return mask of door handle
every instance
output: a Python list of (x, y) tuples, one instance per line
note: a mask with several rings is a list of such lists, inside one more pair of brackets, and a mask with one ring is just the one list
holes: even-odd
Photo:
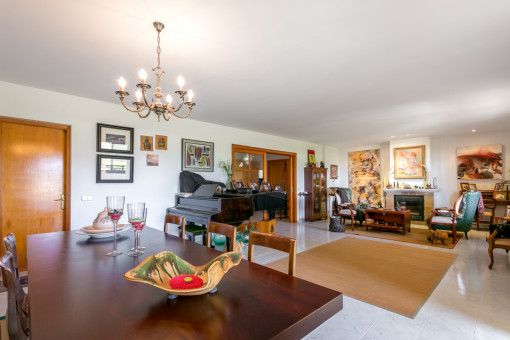
[(60, 199), (53, 200), (55, 201), (61, 201), (61, 209), (64, 210), (65, 210), (65, 196), (66, 195), (62, 194)]

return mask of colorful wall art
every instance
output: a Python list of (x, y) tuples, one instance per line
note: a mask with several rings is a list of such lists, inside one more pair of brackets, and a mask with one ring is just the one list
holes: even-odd
[(497, 145), (475, 146), (466, 146), (457, 148), (457, 179), (502, 179), (503, 165), (503, 149), (501, 144), (495, 144)]
[(394, 179), (420, 179), (426, 177), (425, 162), (425, 145), (417, 146), (398, 148), (394, 148)]
[(381, 202), (380, 163), (380, 149), (373, 149), (371, 150), (367, 150), (351, 152), (349, 154), (349, 187), (352, 191), (352, 195), (351, 202), (358, 204), (365, 203), (379, 205)]

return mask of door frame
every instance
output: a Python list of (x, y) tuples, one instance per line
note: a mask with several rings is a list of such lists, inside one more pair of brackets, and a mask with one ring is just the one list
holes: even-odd
[(264, 166), (264, 180), (266, 180), (267, 171), (266, 162), (266, 154), (273, 154), (289, 156), (290, 173), (291, 179), (290, 178), (291, 188), (290, 197), (289, 218), (289, 222), (297, 222), (297, 189), (296, 191), (297, 183), (297, 153), (262, 148), (240, 145), (236, 144), (232, 144), (232, 160), (236, 159), (235, 158), (235, 152), (244, 152), (251, 153), (249, 152), (263, 153)]
[[(62, 124), (31, 120), (25, 119), (0, 116), (0, 124), (5, 122), (19, 124), (63, 130), (66, 137), (65, 146), (66, 148), (64, 156), (64, 193), (66, 198), (65, 221), (64, 230), (70, 230), (71, 212), (71, 135), (71, 126)], [(2, 207), (0, 203), (0, 224), (2, 224)], [(0, 170), (0, 184), (2, 182), (2, 174)], [(0, 169), (2, 165), (2, 156), (0, 158)], [(0, 189), (0, 202), (2, 199), (2, 192)], [(0, 138), (2, 132), (0, 128)], [(1, 156), (1, 150), (0, 155)]]

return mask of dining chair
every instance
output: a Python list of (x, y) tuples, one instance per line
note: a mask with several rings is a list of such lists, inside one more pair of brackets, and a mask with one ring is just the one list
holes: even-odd
[(5, 238), (4, 236), (3, 243), (4, 241), (4, 247), (5, 251), (7, 251), (11, 252), (13, 258), (14, 268), (14, 272), (15, 278), (19, 280), (19, 272), (18, 259), (16, 246), (16, 242), (15, 235), (12, 233), (8, 234)]
[(176, 215), (167, 214), (165, 215), (164, 228), (164, 232), (167, 233), (168, 231), (168, 223), (179, 225), (180, 225), (181, 231), (180, 229), (180, 234), (181, 238), (185, 239), (186, 237), (185, 223), (186, 221), (185, 217)]
[(2, 275), (2, 279), (7, 289), (7, 325), (9, 337), (11, 339), (28, 339), (29, 333), (29, 316), (28, 295), (22, 290), (19, 278), (16, 278), (14, 260), (13, 254), (9, 251), (6, 251), (0, 262), (0, 266)]
[(295, 239), (273, 234), (258, 232), (254, 231), (250, 233), (248, 251), (248, 261), (253, 262), (254, 247), (252, 246), (257, 245), (266, 247), (285, 252), (289, 253), (289, 259), (288, 274), (294, 276), (296, 269), (296, 241)]
[(223, 235), (230, 239), (230, 250), (228, 249), (226, 250), (231, 252), (233, 248), (236, 241), (236, 237), (237, 227), (231, 225), (215, 222), (209, 222), (207, 226), (206, 244), (207, 248), (211, 246), (212, 233), (217, 234)]

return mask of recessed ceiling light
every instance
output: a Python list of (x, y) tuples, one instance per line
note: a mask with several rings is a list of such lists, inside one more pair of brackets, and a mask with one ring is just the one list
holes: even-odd
[(385, 137), (387, 138), (395, 138), (397, 136), (392, 136), (394, 135), (390, 136)]
[(474, 129), (472, 129), (473, 134), (475, 132), (477, 131)]

